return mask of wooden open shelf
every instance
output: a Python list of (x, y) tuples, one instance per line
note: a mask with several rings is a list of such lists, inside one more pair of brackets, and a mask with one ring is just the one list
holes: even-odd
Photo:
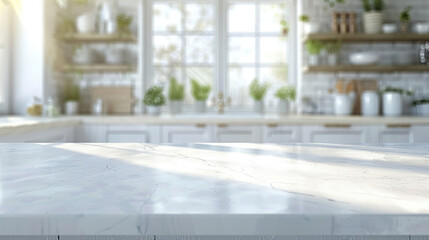
[(61, 70), (65, 72), (136, 72), (137, 70), (135, 66), (127, 65), (66, 65), (61, 67)]
[(75, 34), (73, 35), (67, 36), (59, 38), (61, 40), (65, 42), (77, 43), (82, 42), (112, 42), (137, 43), (137, 39), (135, 36), (131, 35), (120, 35), (114, 34), (116, 35), (90, 34)]
[(384, 73), (407, 72), (429, 72), (429, 65), (364, 65), (360, 66), (350, 65), (339, 65), (337, 66), (308, 66), (303, 69), (304, 73), (309, 73), (324, 72), (328, 73), (345, 72), (369, 72)]
[(344, 42), (406, 42), (425, 41), (429, 41), (429, 34), (404, 33), (386, 34), (366, 34), (362, 33), (350, 34), (343, 34), (321, 33), (311, 34), (305, 37), (304, 41), (314, 40), (325, 41), (333, 41), (340, 40)]

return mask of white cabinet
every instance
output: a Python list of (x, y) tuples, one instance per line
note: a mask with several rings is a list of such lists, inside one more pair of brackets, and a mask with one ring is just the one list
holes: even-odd
[(106, 135), (106, 142), (111, 143), (148, 143), (159, 144), (160, 142), (161, 129), (160, 126), (154, 125), (146, 125), (142, 126), (138, 125), (125, 126), (117, 125), (107, 126), (105, 137)]
[(214, 142), (233, 143), (261, 143), (261, 138), (262, 126), (239, 126), (235, 125), (217, 124), (214, 129)]
[(410, 124), (389, 124), (384, 126), (378, 126), (376, 131), (373, 131), (376, 133), (375, 138), (379, 144), (401, 144), (424, 143), (429, 143), (429, 126), (413, 126)]
[(79, 127), (77, 135), (78, 135), (78, 142), (113, 143), (135, 142), (142, 143), (152, 143), (156, 144), (160, 143), (160, 126), (156, 125), (107, 125), (87, 124)]
[(13, 143), (17, 142), (36, 143), (54, 143), (75, 142), (75, 127), (59, 127), (57, 128), (39, 130), (18, 134), (9, 135), (0, 137), (0, 142), (6, 142)]
[(290, 126), (273, 124), (269, 124), (263, 128), (263, 137), (262, 142), (265, 143), (276, 143), (280, 144), (287, 143), (301, 143), (302, 141), (302, 130), (301, 132), (302, 127), (300, 126)]
[(343, 144), (367, 144), (372, 141), (370, 132), (370, 128), (365, 126), (354, 126), (346, 124), (328, 124), (321, 126), (303, 126), (303, 139), (305, 143), (320, 143)]
[(194, 126), (162, 126), (162, 143), (182, 144), (185, 143), (207, 143), (212, 142), (213, 131), (213, 127), (203, 124), (198, 124)]
[(414, 134), (413, 133), (414, 140), (413, 138), (414, 142), (412, 143), (429, 143), (429, 126), (413, 126), (413, 130)]
[(106, 142), (106, 125), (90, 124), (86, 124), (82, 125), (77, 128), (76, 137), (77, 142), (81, 142), (102, 143)]

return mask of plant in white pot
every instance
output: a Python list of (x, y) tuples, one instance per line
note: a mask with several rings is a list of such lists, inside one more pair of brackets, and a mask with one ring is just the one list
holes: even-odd
[(192, 95), (196, 102), (195, 101), (196, 112), (202, 113), (206, 112), (206, 103), (208, 98), (211, 91), (211, 86), (207, 84), (207, 85), (202, 84), (197, 81), (198, 80), (192, 79), (191, 80), (191, 91)]
[(331, 42), (326, 44), (326, 49), (328, 54), (327, 59), (328, 65), (333, 66), (337, 65), (338, 61), (338, 55), (341, 49), (342, 45), (341, 41), (339, 40), (335, 41), (337, 42)]
[(384, 116), (393, 117), (397, 117), (402, 115), (403, 111), (403, 96), (404, 90), (399, 88), (390, 87), (386, 87), (382, 92), (383, 96), (382, 98), (383, 114)]
[(143, 102), (146, 106), (146, 113), (150, 115), (159, 115), (160, 113), (160, 109), (165, 103), (165, 97), (163, 93), (163, 88), (158, 86), (153, 86), (147, 90), (144, 97)]
[(173, 114), (181, 113), (182, 111), (183, 105), (183, 101), (185, 97), (185, 90), (184, 85), (179, 83), (176, 78), (172, 77), (170, 79), (168, 96), (170, 101), (169, 103), (170, 109), (170, 113)]
[(278, 107), (278, 113), (281, 114), (287, 114), (291, 112), (291, 105), (290, 105), (296, 98), (296, 91), (295, 87), (289, 86), (285, 86), (278, 89), (275, 95), (279, 100)]
[(250, 96), (254, 99), (254, 111), (258, 113), (263, 114), (264, 112), (264, 103), (263, 101), (269, 88), (269, 84), (267, 83), (259, 83), (258, 79), (256, 77), (252, 82), (249, 87), (249, 92)]
[(408, 32), (410, 21), (411, 23), (411, 17), (410, 12), (412, 9), (412, 7), (410, 6), (408, 6), (401, 12), (399, 18), (401, 25), (401, 32)]
[(320, 24), (318, 23), (310, 22), (310, 17), (307, 15), (304, 14), (299, 17), (299, 21), (302, 22), (303, 26), (303, 32), (305, 35), (312, 34), (320, 32)]
[(362, 0), (364, 11), (365, 11), (363, 16), (364, 26), (364, 32), (368, 34), (376, 34), (380, 33), (382, 29), (383, 19), (383, 15), (382, 11), (384, 8), (384, 1), (382, 0)]
[(309, 54), (308, 61), (308, 65), (310, 66), (314, 66), (319, 65), (319, 56), (321, 52), (324, 48), (324, 44), (320, 41), (315, 40), (311, 40), (306, 43), (306, 48)]
[(64, 92), (65, 112), (66, 115), (77, 115), (79, 111), (80, 92), (80, 88), (77, 84), (72, 81), (68, 81), (66, 84)]
[(429, 117), (429, 98), (421, 98), (421, 99), (413, 101), (413, 105), (416, 109), (416, 113), (421, 116), (428, 117)]

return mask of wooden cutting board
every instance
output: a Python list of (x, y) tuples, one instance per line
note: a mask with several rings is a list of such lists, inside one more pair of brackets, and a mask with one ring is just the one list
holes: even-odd
[(133, 88), (130, 86), (102, 87), (95, 87), (91, 88), (90, 101), (90, 106), (92, 111), (92, 107), (97, 99), (102, 99), (104, 105), (106, 115), (107, 114), (119, 115), (120, 114), (131, 114), (135, 103), (136, 102), (133, 93)]

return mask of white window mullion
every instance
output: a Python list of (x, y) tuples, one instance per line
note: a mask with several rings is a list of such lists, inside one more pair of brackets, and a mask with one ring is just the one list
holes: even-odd
[(255, 55), (255, 73), (258, 80), (262, 80), (260, 78), (260, 2), (255, 0), (255, 36), (254, 34), (255, 40), (255, 50), (256, 48)]
[(219, 0), (217, 6), (216, 12), (217, 22), (216, 30), (217, 34), (217, 39), (216, 43), (218, 59), (217, 63), (218, 75), (216, 78), (218, 83), (217, 85), (218, 89), (218, 93), (223, 93), (227, 94), (227, 89), (228, 69), (228, 46), (229, 46), (228, 42), (229, 40), (227, 23), (228, 15), (228, 0)]
[(181, 18), (182, 31), (181, 35), (182, 45), (181, 44), (182, 48), (181, 57), (182, 55), (181, 64), (181, 70), (182, 84), (184, 84), (186, 90), (187, 84), (187, 80), (186, 82), (187, 75), (186, 71), (187, 63), (186, 55), (187, 47), (187, 42), (186, 35), (187, 37), (186, 28), (186, 18), (187, 20), (186, 11), (186, 5), (185, 0), (181, 0), (180, 2), (181, 4), (182, 20)]
[(5, 114), (9, 113), (9, 83), (10, 81), (9, 64), (10, 50), (9, 52), (10, 38), (9, 40), (10, 34), (10, 7), (6, 4), (0, 1), (0, 92), (0, 114)]

